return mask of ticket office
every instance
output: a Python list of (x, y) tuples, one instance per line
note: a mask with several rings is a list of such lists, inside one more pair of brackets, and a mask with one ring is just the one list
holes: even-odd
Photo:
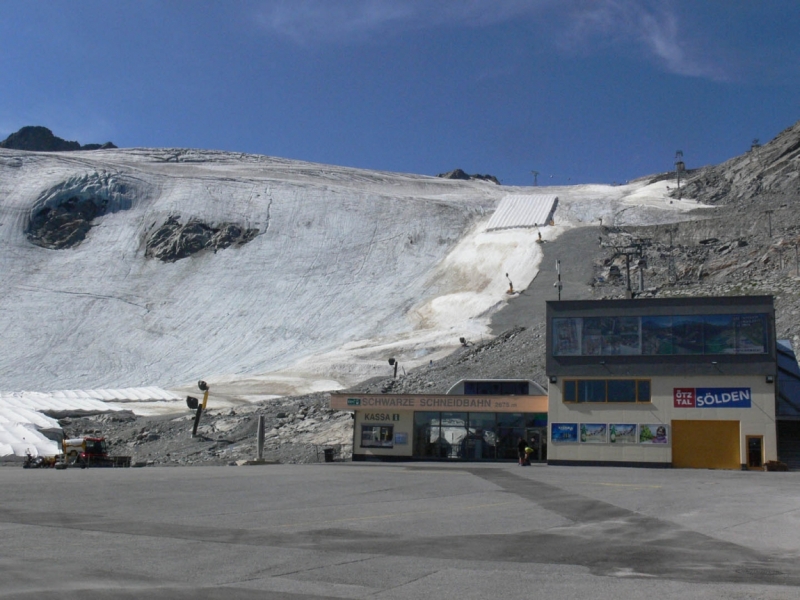
[[(352, 396), (331, 394), (331, 408), (354, 411), (353, 460), (385, 459), (456, 460), (474, 461), (487, 460), (516, 460), (518, 439), (523, 437), (535, 446), (536, 453), (533, 460), (545, 460), (547, 455), (547, 396), (508, 396), (486, 397), (399, 395)], [(439, 408), (447, 410), (429, 410), (433, 408)]]

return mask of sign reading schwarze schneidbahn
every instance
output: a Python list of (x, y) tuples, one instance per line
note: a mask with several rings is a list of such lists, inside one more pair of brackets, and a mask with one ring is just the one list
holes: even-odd
[(547, 396), (512, 395), (494, 396), (478, 396), (423, 394), (352, 394), (332, 393), (330, 403), (331, 409), (346, 410), (392, 409), (397, 410), (445, 410), (543, 413), (547, 412)]
[(674, 388), (674, 408), (750, 408), (752, 395), (751, 388)]

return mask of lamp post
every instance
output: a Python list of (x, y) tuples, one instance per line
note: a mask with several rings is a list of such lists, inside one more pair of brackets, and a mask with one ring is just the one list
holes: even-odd
[(394, 367), (393, 378), (395, 378), (396, 380), (397, 374), (398, 363), (394, 357), (388, 359), (388, 361), (389, 365)]
[(192, 432), (194, 438), (197, 434), (197, 430), (201, 417), (202, 413), (206, 408), (210, 389), (208, 385), (205, 381), (202, 380), (198, 382), (198, 387), (204, 394), (202, 403), (199, 402), (197, 398), (189, 396), (186, 397), (187, 406), (191, 409), (197, 410), (196, 411)]
[(556, 262), (557, 280), (554, 285), (554, 287), (557, 287), (558, 293), (558, 299), (560, 302), (561, 298), (562, 284), (561, 279), (560, 260), (557, 259)]

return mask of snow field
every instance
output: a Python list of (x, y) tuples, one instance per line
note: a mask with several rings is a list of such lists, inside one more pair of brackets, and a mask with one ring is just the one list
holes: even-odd
[[(695, 202), (669, 202), (664, 195), (670, 182), (513, 189), (480, 181), (453, 181), (423, 176), (369, 171), (240, 154), (169, 149), (132, 149), (55, 154), (0, 150), (0, 264), (7, 284), (0, 290), (0, 333), (6, 342), (0, 360), (0, 390), (52, 390), (156, 386), (195, 395), (197, 379), (207, 379), (214, 392), (239, 401), (338, 389), (372, 376), (389, 374), (386, 358), (395, 356), (406, 370), (442, 357), (459, 345), (459, 338), (489, 337), (488, 319), (509, 300), (507, 274), (518, 292), (536, 276), (541, 255), (536, 229), (485, 230), (498, 204), (506, 196), (540, 194), (559, 197), (554, 226), (540, 229), (545, 242), (567, 228), (598, 224), (638, 224), (672, 222)], [(200, 253), (170, 264), (144, 257), (146, 235), (172, 216), (214, 224), (229, 222), (260, 229), (257, 237), (241, 247)], [(72, 249), (50, 250), (31, 245), (23, 231), (34, 208), (70, 195), (105, 195), (113, 200), (113, 211), (96, 220), (85, 241)], [(149, 410), (164, 410), (173, 400), (163, 400), (164, 406), (149, 402)]]

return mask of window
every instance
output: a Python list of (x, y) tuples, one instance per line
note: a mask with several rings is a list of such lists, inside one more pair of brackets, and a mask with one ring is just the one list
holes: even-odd
[(607, 402), (636, 402), (637, 395), (636, 384), (636, 380), (609, 380), (608, 385)]
[(414, 411), (414, 422), (413, 456), (418, 458), (459, 460), (506, 459), (518, 460), (517, 444), (521, 436), (526, 436), (529, 429), (547, 427), (548, 419), (547, 413), (493, 413), (473, 412), (467, 413)]
[(529, 383), (526, 381), (464, 381), (464, 395), (529, 395)]
[(393, 448), (393, 426), (389, 425), (362, 425), (361, 448)]
[(438, 457), (439, 453), (440, 423), (440, 412), (414, 412), (414, 456), (425, 457)]
[(621, 403), (650, 402), (650, 380), (622, 379), (580, 379), (576, 380), (563, 380), (563, 403)]
[(606, 380), (578, 380), (578, 402), (606, 402)]
[(767, 354), (768, 326), (768, 315), (764, 313), (746, 314), (722, 314), (584, 317), (560, 317), (552, 319), (552, 356), (677, 355), (762, 354)]

